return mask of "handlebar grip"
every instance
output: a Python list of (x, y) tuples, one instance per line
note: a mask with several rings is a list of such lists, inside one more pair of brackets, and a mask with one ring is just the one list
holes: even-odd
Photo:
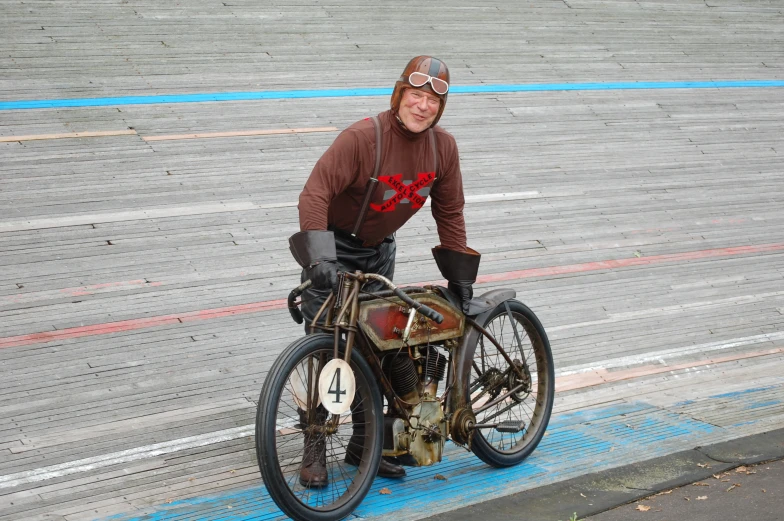
[(417, 311), (438, 324), (441, 324), (444, 319), (443, 315), (429, 307), (425, 305), (421, 305), (421, 306)]
[(398, 288), (395, 287), (394, 294), (410, 306), (426, 317), (432, 320), (438, 324), (442, 323), (444, 319), (443, 315), (425, 305), (414, 300)]
[(306, 289), (311, 286), (311, 281), (307, 280), (299, 286), (290, 292), (288, 299), (288, 308), (291, 315), (294, 321), (298, 324), (302, 324), (304, 320), (304, 316), (298, 307), (295, 302), (296, 298)]

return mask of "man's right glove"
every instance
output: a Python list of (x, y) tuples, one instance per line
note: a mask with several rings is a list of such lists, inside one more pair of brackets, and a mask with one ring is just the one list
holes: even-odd
[(473, 297), (473, 290), (472, 285), (476, 282), (481, 255), (469, 247), (465, 252), (446, 249), (439, 246), (431, 250), (441, 273), (448, 280), (448, 289), (461, 300), (463, 313), (468, 313), (468, 303)]
[(306, 278), (311, 280), (314, 289), (329, 290), (337, 293), (337, 274), (338, 268), (334, 235), (332, 231), (301, 231), (289, 237), (290, 250), (296, 261), (303, 267)]
[(337, 294), (337, 289), (338, 285), (337, 278), (338, 266), (336, 261), (323, 260), (316, 263), (306, 268), (305, 273), (306, 278), (311, 280), (313, 289), (330, 290)]

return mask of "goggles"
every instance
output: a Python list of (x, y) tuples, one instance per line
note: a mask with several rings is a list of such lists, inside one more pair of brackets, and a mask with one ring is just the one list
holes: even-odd
[(443, 95), (447, 94), (449, 87), (448, 83), (441, 79), (419, 72), (414, 72), (409, 75), (408, 80), (410, 85), (417, 88), (422, 87), (429, 82), (434, 92), (439, 95)]

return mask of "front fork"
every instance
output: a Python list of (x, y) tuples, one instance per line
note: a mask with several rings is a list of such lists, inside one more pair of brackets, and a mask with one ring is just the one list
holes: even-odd
[[(334, 337), (334, 349), (333, 354), (334, 358), (339, 358), (339, 350), (342, 330), (346, 330), (346, 347), (343, 360), (349, 364), (356, 333), (356, 326), (358, 314), (358, 296), (361, 283), (357, 278), (347, 277), (345, 273), (339, 273), (338, 294), (330, 293), (315, 315), (310, 324), (310, 331), (321, 329), (325, 331), (332, 329)], [(319, 319), (326, 314), (324, 324), (320, 326)]]
[[(345, 332), (345, 347), (343, 360), (349, 364), (354, 345), (357, 339), (358, 328), (359, 302), (358, 297), (362, 283), (358, 277), (350, 277), (343, 273), (339, 273), (339, 294), (331, 293), (322, 305), (310, 324), (311, 330), (319, 329), (326, 330), (333, 329), (334, 345), (333, 358), (339, 358), (340, 348), (343, 332)], [(388, 379), (384, 374), (379, 359), (365, 341), (359, 341), (360, 351), (370, 366), (375, 378), (388, 402), (392, 411), (405, 419), (408, 415), (397, 402), (397, 398)], [(323, 326), (318, 323), (320, 317), (326, 314)]]

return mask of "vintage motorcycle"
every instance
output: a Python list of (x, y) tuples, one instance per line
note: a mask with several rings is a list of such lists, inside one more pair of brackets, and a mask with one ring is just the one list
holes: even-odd
[[(331, 294), (310, 324), (312, 332), (286, 347), (269, 371), (260, 396), (256, 422), (256, 452), (262, 476), (271, 497), (285, 514), (299, 521), (325, 521), (345, 518), (359, 505), (369, 491), (382, 456), (397, 457), (403, 465), (424, 466), (440, 462), (447, 439), (468, 450), (493, 467), (517, 465), (537, 447), (549, 422), (554, 398), (554, 368), (549, 342), (541, 323), (530, 309), (515, 299), (514, 289), (494, 289), (472, 300), (465, 315), (457, 298), (441, 286), (399, 288), (381, 275), (358, 272), (340, 274), (338, 295)], [(328, 481), (317, 483), (304, 479), (303, 462), (318, 457), (327, 470)], [(309, 280), (291, 292), (287, 304), (296, 323), (304, 321), (296, 300), (309, 285)], [(366, 294), (362, 284), (375, 279), (389, 289)]]

